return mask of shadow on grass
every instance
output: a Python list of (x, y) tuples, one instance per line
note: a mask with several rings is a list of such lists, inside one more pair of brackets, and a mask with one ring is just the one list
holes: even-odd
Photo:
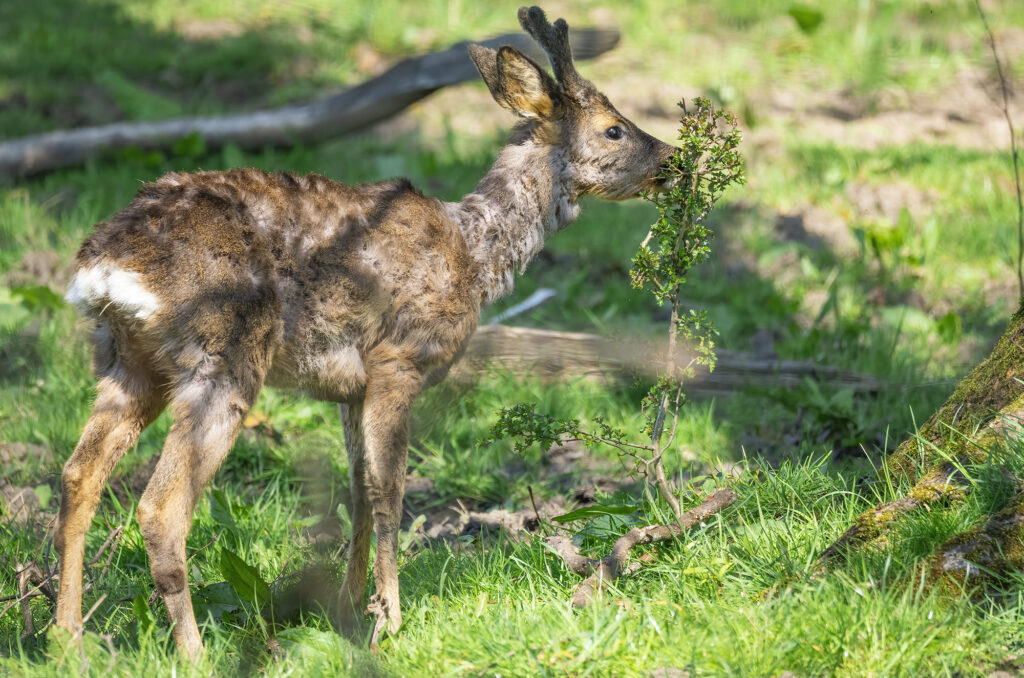
[(190, 38), (172, 29), (163, 30), (136, 17), (119, 3), (105, 0), (48, 0), (44, 2), (0, 2), (0, 71), (5, 75), (0, 97), (0, 137), (14, 137), (54, 129), (106, 123), (126, 119), (151, 119), (226, 107), (249, 107), (265, 103), (270, 90), (296, 78), (296, 62), (310, 51), (293, 27), (283, 23), (265, 23), (256, 28), (237, 26), (228, 21), (211, 22), (204, 38)]

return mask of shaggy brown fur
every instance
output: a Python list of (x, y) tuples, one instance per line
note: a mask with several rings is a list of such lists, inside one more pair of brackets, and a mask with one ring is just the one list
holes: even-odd
[(99, 395), (80, 442), (65, 467), (56, 542), (62, 560), (57, 623), (80, 634), (83, 540), (109, 472), (146, 426), (168, 405), (175, 420), (138, 512), (158, 592), (164, 597), (178, 647), (190, 656), (202, 649), (188, 591), (185, 546), (195, 503), (233, 444), (242, 420), (265, 384), (301, 389), (313, 397), (340, 403), (350, 464), (353, 535), (339, 603), (342, 628), (354, 631), (363, 610), (371, 529), (376, 532), (375, 592), (368, 609), (379, 617), (372, 642), (384, 627), (393, 634), (401, 624), (397, 572), (397, 541), (406, 465), (409, 411), (419, 391), (442, 378), (476, 328), (481, 305), (510, 291), (514, 274), (540, 250), (545, 235), (569, 224), (578, 215), (577, 199), (587, 193), (622, 199), (657, 186), (658, 171), (673, 149), (640, 131), (573, 69), (563, 21), (551, 26), (538, 8), (520, 10), (520, 23), (547, 49), (559, 81), (514, 49), (471, 47), (471, 55), (498, 103), (526, 119), (475, 191), (456, 204), (425, 197), (404, 179), (351, 187), (317, 175), (298, 176), (248, 169), (168, 175), (144, 187), (130, 204), (96, 229), (82, 246), (68, 297), (97, 325), (93, 337)]

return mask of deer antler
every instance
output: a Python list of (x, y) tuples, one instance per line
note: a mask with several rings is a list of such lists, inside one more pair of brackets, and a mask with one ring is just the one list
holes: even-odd
[(568, 39), (568, 26), (564, 19), (559, 19), (552, 25), (541, 8), (535, 6), (531, 7), (521, 7), (518, 12), (518, 18), (521, 25), (540, 45), (546, 53), (553, 69), (555, 77), (565, 92), (571, 95), (585, 88), (586, 82), (575, 69)]

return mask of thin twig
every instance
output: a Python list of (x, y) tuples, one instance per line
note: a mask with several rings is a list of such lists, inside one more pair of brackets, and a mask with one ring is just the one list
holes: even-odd
[(119, 528), (118, 533), (110, 550), (105, 564), (100, 573), (100, 577), (105, 576), (111, 565), (115, 554), (119, 545), (119, 543), (124, 533), (124, 528), (123, 526)]
[(187, 557), (186, 563), (204, 550), (219, 540), (220, 533), (216, 533), (213, 538), (197, 550)]
[(1017, 204), (1017, 220), (1018, 242), (1017, 271), (1019, 299), (1024, 299), (1024, 190), (1022, 186), (1019, 164), (1019, 152), (1017, 144), (1015, 130), (1009, 108), (1010, 90), (1007, 77), (996, 49), (995, 37), (979, 0), (975, 0), (975, 6), (984, 27), (995, 64), (1000, 83), (1002, 102), (1001, 108), (1009, 130), (1011, 151), (1014, 173)]
[(104, 593), (97, 599), (83, 618), (82, 623), (83, 627), (102, 602), (104, 601), (108, 594)]
[(97, 552), (87, 565), (88, 569), (92, 567), (97, 563), (104, 552), (114, 541), (116, 549), (116, 542), (119, 542), (121, 535), (125, 529), (123, 525), (120, 525), (112, 530)]
[(34, 634), (35, 632), (29, 600), (30, 596), (27, 593), (28, 587), (31, 582), (32, 574), (38, 572), (42, 576), (36, 563), (30, 563), (18, 571), (18, 592), (23, 594), (19, 601), (24, 623), (24, 629), (22, 633), (23, 639)]
[(83, 569), (83, 573), (88, 577), (88, 581), (84, 585), (82, 591), (83, 594), (92, 590), (95, 584), (95, 578), (93, 574), (92, 569), (109, 546), (113, 545), (107, 561), (100, 573), (99, 576), (103, 576), (107, 571), (112, 561), (114, 551), (118, 546), (125, 527), (122, 525), (112, 529), (108, 536), (95, 555), (86, 565)]
[(616, 447), (628, 453), (624, 448), (631, 448), (639, 450), (649, 451), (653, 448), (649, 445), (641, 445), (619, 440), (606, 438), (601, 436), (588, 433), (588, 438), (582, 438), (574, 437), (564, 439), (564, 442), (583, 442), (596, 441)]
[[(9, 603), (0, 613), (0, 617), (2, 617), (13, 607), (17, 606), (25, 599), (38, 595), (46, 595), (41, 590), (44, 585), (53, 579), (56, 575), (51, 575), (46, 577), (31, 589), (23, 593), (19, 592), (18, 596)], [(17, 570), (20, 574), (21, 569)]]
[(528, 485), (527, 487), (533, 509), (535, 514), (535, 518), (537, 523), (539, 527), (541, 523), (541, 517), (539, 513), (532, 488), (532, 485)]
[[(43, 553), (43, 561), (46, 578), (51, 581), (55, 573), (55, 571), (50, 568), (50, 557), (52, 545), (52, 540), (48, 539), (47, 540), (44, 534), (44, 539), (46, 543), (46, 547)], [(52, 601), (56, 597), (53, 595), (52, 586), (47, 586), (43, 593), (47, 593), (46, 589), (50, 589), (48, 594)], [(49, 531), (49, 525), (47, 528), (47, 534)]]

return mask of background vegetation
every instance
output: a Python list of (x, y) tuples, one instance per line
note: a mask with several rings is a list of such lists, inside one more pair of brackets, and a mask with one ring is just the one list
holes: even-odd
[[(664, 516), (608, 452), (567, 449), (513, 455), (509, 442), (478, 446), (499, 407), (528, 400), (557, 417), (595, 416), (637, 434), (642, 423), (633, 405), (650, 384), (549, 383), (490, 372), (471, 385), (443, 385), (419, 400), (411, 456), (412, 482), (401, 572), (405, 627), (376, 657), (337, 638), (315, 608), (288, 609), (296, 582), (337, 580), (344, 550), (346, 465), (339, 422), (332, 407), (267, 389), (194, 520), (189, 560), (208, 653), (200, 666), (185, 666), (172, 651), (162, 610), (145, 604), (153, 585), (133, 509), (170, 423), (162, 417), (119, 465), (86, 544), (89, 558), (114, 526), (127, 525), (109, 569), (94, 568), (86, 610), (105, 594), (89, 621), (84, 653), (43, 634), (23, 638), (16, 609), (0, 618), (0, 673), (37, 675), (243, 672), (408, 675), (814, 675), (981, 675), (1018, 668), (1024, 610), (1019, 583), (984, 601), (939, 597), (915, 572), (919, 558), (996, 506), (1007, 492), (990, 466), (968, 470), (979, 491), (963, 506), (916, 518), (887, 547), (858, 557), (825, 580), (803, 577), (813, 560), (861, 510), (906, 489), (875, 480), (874, 464), (944, 400), (959, 377), (986, 354), (1017, 304), (1015, 211), (1007, 136), (993, 95), (997, 82), (975, 9), (967, 2), (859, 0), (806, 6), (783, 0), (705, 2), (562, 2), (547, 9), (575, 25), (616, 25), (624, 34), (618, 50), (581, 67), (632, 120), (669, 141), (677, 125), (676, 99), (703, 94), (741, 114), (748, 185), (729, 194), (713, 216), (713, 257), (689, 280), (688, 303), (709, 311), (725, 348), (835, 365), (878, 377), (884, 385), (870, 395), (808, 381), (795, 388), (763, 389), (694, 404), (685, 414), (668, 473), (698, 489), (728, 483), (742, 499), (683, 542), (659, 549), (656, 562), (620, 585), (606, 603), (576, 614), (564, 602), (577, 581), (539, 542), (491, 533), (434, 541), (423, 532), (459, 503), (468, 510), (529, 507), (529, 486), (541, 502), (595, 495), (604, 503), (636, 503), (641, 516)], [(309, 99), (374, 75), (405, 56), (515, 29), (516, 2), (366, 1), (52, 0), (0, 4), (0, 139), (83, 124), (251, 109)], [(0, 481), (31, 488), (45, 511), (55, 511), (61, 466), (76, 442), (93, 394), (84, 331), (60, 299), (74, 251), (91, 227), (128, 201), (140, 184), (167, 171), (251, 166), (327, 175), (350, 183), (403, 175), (434, 196), (457, 200), (486, 171), (512, 122), (477, 83), (441, 92), (367, 134), (304, 149), (205, 152), (201, 143), (181, 144), (170, 154), (128, 152), (0, 190)], [(652, 335), (664, 326), (665, 312), (628, 285), (629, 260), (655, 215), (648, 204), (590, 202), (576, 225), (553, 238), (507, 300), (485, 312), (485, 320), (545, 286), (558, 294), (514, 323), (619, 336)], [(15, 563), (42, 557), (45, 521), (0, 520), (0, 597), (16, 592)], [(233, 553), (271, 585), (282, 625), (270, 626), (232, 588), (223, 552)], [(1024, 73), (1024, 4), (985, 3), (1012, 73)], [(597, 552), (633, 518), (606, 516), (574, 525)], [(38, 597), (31, 605), (38, 628), (51, 617), (49, 601)], [(1019, 449), (1000, 461), (1020, 473)], [(277, 660), (265, 650), (271, 636), (285, 653)], [(783, 583), (778, 596), (758, 595)]]

